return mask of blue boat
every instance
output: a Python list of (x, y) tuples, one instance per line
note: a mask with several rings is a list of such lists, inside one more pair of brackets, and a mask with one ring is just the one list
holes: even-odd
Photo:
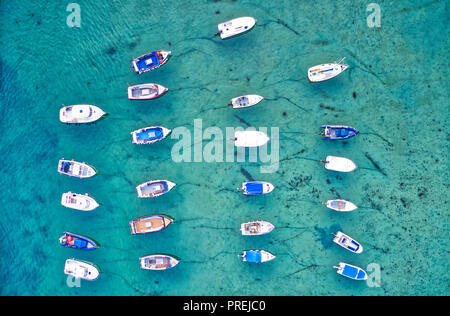
[(243, 194), (248, 195), (260, 195), (269, 193), (273, 191), (274, 190), (274, 186), (270, 183), (261, 181), (253, 181), (251, 182), (244, 182), (241, 188), (237, 189), (241, 191), (242, 191)]
[(171, 130), (164, 127), (157, 126), (154, 126), (150, 127), (146, 127), (132, 132), (131, 134), (133, 139), (132, 142), (136, 144), (151, 144), (161, 140), (165, 138), (170, 134)]
[(337, 269), (337, 273), (341, 275), (349, 278), (355, 280), (367, 280), (367, 274), (365, 271), (358, 267), (345, 263), (340, 262), (338, 266), (334, 266), (335, 269)]
[(93, 250), (99, 248), (99, 245), (94, 241), (86, 237), (68, 232), (64, 232), (62, 237), (61, 235), (59, 240), (61, 245), (64, 247), (83, 250)]
[(323, 125), (321, 128), (325, 130), (319, 134), (323, 136), (322, 139), (325, 140), (343, 140), (348, 139), (357, 135), (359, 132), (358, 130), (350, 126), (338, 125)]
[(249, 250), (247, 251), (242, 252), (244, 253), (237, 256), (242, 257), (243, 261), (246, 262), (257, 263), (261, 263), (269, 261), (274, 259), (275, 257), (274, 255), (266, 251), (262, 250)]
[(132, 63), (134, 69), (136, 73), (141, 74), (158, 68), (167, 62), (171, 53), (170, 51), (158, 50), (141, 56), (133, 60)]

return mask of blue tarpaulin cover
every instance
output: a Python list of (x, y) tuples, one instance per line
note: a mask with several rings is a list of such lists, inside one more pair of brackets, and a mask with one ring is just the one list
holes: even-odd
[(76, 246), (78, 248), (86, 248), (87, 246), (87, 241), (79, 239), (75, 239), (74, 242), (74, 246)]
[(343, 275), (352, 278), (356, 278), (358, 274), (358, 270), (360, 270), (356, 268), (348, 265), (346, 265), (343, 271)]
[[(137, 61), (136, 63), (138, 67), (138, 69), (143, 70), (148, 68), (152, 68), (157, 66), (160, 65), (159, 59), (157, 56), (156, 50), (148, 55)], [(151, 60), (151, 62), (147, 62), (150, 60)]]
[(246, 192), (249, 194), (263, 194), (263, 184), (261, 183), (247, 183), (246, 186)]
[(259, 251), (246, 251), (246, 253), (245, 258), (247, 262), (251, 262), (260, 263), (261, 261), (261, 252)]
[(150, 128), (152, 129), (147, 129), (139, 133), (137, 133), (137, 139), (139, 140), (150, 141), (162, 138), (163, 137), (163, 133), (161, 128)]

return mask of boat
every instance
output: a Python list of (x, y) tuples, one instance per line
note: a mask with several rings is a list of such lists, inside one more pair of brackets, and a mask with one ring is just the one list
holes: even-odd
[(99, 246), (96, 242), (89, 238), (83, 236), (68, 232), (64, 232), (62, 236), (59, 239), (60, 244), (64, 247), (83, 250), (93, 250), (99, 248)]
[(356, 280), (367, 280), (368, 277), (366, 272), (360, 268), (346, 263), (341, 262), (340, 261), (339, 266), (334, 266), (333, 268), (337, 269), (337, 273), (348, 278)]
[(172, 51), (158, 50), (143, 55), (133, 60), (132, 63), (134, 69), (136, 73), (141, 74), (158, 68), (167, 62)]
[(252, 106), (257, 104), (263, 100), (264, 99), (262, 96), (256, 95), (246, 95), (238, 97), (232, 99), (231, 101), (231, 105), (236, 109), (237, 108), (243, 108)]
[(80, 178), (87, 178), (95, 176), (97, 172), (94, 168), (90, 166), (83, 162), (77, 162), (73, 160), (67, 160), (63, 159), (59, 160), (58, 169), (59, 174), (64, 174)]
[(267, 234), (269, 233), (274, 229), (274, 225), (269, 222), (263, 221), (254, 221), (252, 222), (242, 223), (241, 225), (241, 229), (240, 229), (243, 236), (251, 236)]
[(355, 240), (347, 235), (339, 231), (335, 234), (331, 234), (335, 236), (333, 240), (336, 244), (337, 244), (353, 253), (359, 254), (363, 252), (363, 248), (360, 243), (359, 243)]
[(242, 251), (244, 252), (238, 256), (242, 257), (243, 261), (246, 262), (257, 263), (261, 263), (269, 261), (277, 257), (276, 256), (264, 250), (250, 250), (246, 251)]
[(176, 184), (167, 180), (154, 180), (147, 182), (140, 185), (136, 187), (138, 195), (140, 198), (144, 198), (155, 197), (160, 196), (169, 192), (172, 188), (176, 186)]
[(250, 182), (245, 182), (241, 185), (243, 186), (237, 190), (241, 190), (243, 194), (248, 195), (260, 195), (269, 193), (273, 191), (274, 187), (271, 183), (267, 182), (259, 181), (254, 181)]
[(323, 64), (312, 67), (308, 69), (308, 77), (311, 82), (319, 82), (323, 81), (328, 80), (335, 77), (347, 69), (350, 66), (342, 63), (346, 58), (344, 56), (339, 62)]
[(95, 264), (85, 261), (72, 258), (73, 259), (67, 259), (65, 263), (64, 273), (73, 276), (78, 279), (82, 279), (86, 280), (91, 281), (98, 279), (100, 272), (98, 268)]
[(160, 96), (169, 90), (165, 87), (161, 85), (153, 83), (147, 83), (149, 84), (144, 84), (136, 85), (128, 87), (128, 98), (131, 100), (147, 100), (154, 99)]
[(130, 222), (131, 234), (133, 235), (138, 234), (142, 234), (151, 233), (163, 230), (173, 222), (173, 219), (167, 216), (163, 215), (150, 215), (148, 216), (144, 216)]
[(325, 168), (329, 170), (341, 172), (349, 172), (354, 171), (357, 167), (355, 163), (349, 159), (341, 157), (331, 156), (327, 156), (325, 161)]
[(71, 124), (79, 124), (92, 123), (98, 120), (103, 117), (106, 113), (98, 107), (93, 105), (83, 104), (73, 105), (65, 106), (60, 109), (60, 121), (64, 123)]
[(354, 210), (358, 208), (356, 205), (351, 202), (343, 200), (337, 199), (339, 200), (328, 200), (328, 201), (324, 203), (327, 207), (336, 211), (345, 212), (349, 212)]
[(74, 193), (70, 191), (62, 194), (61, 203), (64, 206), (68, 208), (76, 209), (82, 211), (92, 211), (101, 205), (93, 198), (89, 196), (90, 195), (86, 193), (85, 195), (81, 194)]
[(233, 19), (223, 23), (218, 24), (218, 28), (219, 32), (218, 33), (222, 39), (227, 39), (239, 35), (243, 34), (251, 30), (256, 24), (256, 19), (252, 17), (241, 17), (239, 18)]
[(151, 144), (164, 139), (165, 138), (170, 134), (171, 130), (164, 127), (154, 126), (150, 127), (147, 127), (134, 131), (131, 133), (132, 137), (132, 143), (137, 144)]
[(323, 135), (322, 139), (325, 140), (345, 140), (353, 137), (357, 135), (359, 132), (358, 130), (350, 126), (340, 125), (324, 125), (322, 126), (323, 132), (319, 135)]
[(150, 255), (139, 258), (140, 260), (140, 264), (142, 269), (151, 270), (167, 270), (172, 268), (176, 266), (180, 261), (180, 259), (172, 257), (172, 256), (161, 254), (152, 254), (154, 255)]
[(256, 147), (265, 145), (270, 139), (266, 134), (260, 131), (236, 131), (235, 134), (234, 140), (236, 148), (237, 147)]

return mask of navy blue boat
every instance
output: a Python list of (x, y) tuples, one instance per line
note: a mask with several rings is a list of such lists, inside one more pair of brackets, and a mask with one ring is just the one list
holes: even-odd
[(357, 135), (359, 132), (358, 130), (350, 126), (338, 125), (323, 125), (321, 128), (325, 130), (319, 135), (323, 135), (322, 139), (325, 140), (343, 140), (348, 139)]
[(169, 57), (171, 53), (170, 51), (158, 50), (141, 56), (133, 60), (132, 64), (135, 71), (139, 74), (159, 68), (162, 65), (167, 62)]
[(92, 240), (86, 237), (75, 234), (69, 232), (65, 232), (64, 231), (63, 236), (61, 236), (59, 240), (61, 245), (64, 247), (83, 250), (93, 250), (99, 248), (98, 244)]

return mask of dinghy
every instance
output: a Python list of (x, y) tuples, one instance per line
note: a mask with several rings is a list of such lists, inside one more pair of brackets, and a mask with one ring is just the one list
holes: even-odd
[(257, 147), (265, 145), (270, 139), (265, 133), (258, 131), (236, 131), (235, 134), (234, 140), (236, 148), (237, 147)]
[(324, 203), (327, 207), (336, 211), (345, 212), (349, 212), (354, 210), (358, 208), (356, 205), (351, 202), (350, 202), (343, 200), (328, 200), (328, 201)]
[(176, 184), (167, 180), (153, 180), (148, 182), (147, 182), (140, 185), (136, 187), (138, 195), (141, 198), (147, 198), (160, 196), (169, 192)]
[(331, 234), (335, 236), (333, 240), (336, 244), (337, 244), (353, 253), (359, 254), (363, 252), (363, 247), (357, 241), (345, 234), (339, 231), (335, 234)]
[(162, 254), (155, 254), (146, 256), (140, 258), (140, 264), (142, 269), (151, 270), (165, 270), (170, 269), (176, 266), (180, 261), (180, 260), (171, 256)]
[(252, 106), (257, 104), (263, 100), (264, 99), (262, 96), (256, 95), (246, 95), (238, 97), (232, 99), (231, 101), (231, 105), (236, 109), (237, 108), (243, 108)]
[(100, 273), (98, 268), (95, 264), (85, 261), (74, 259), (67, 259), (65, 263), (64, 273), (73, 276), (78, 279), (82, 279), (86, 280), (91, 281), (98, 279)]
[(274, 228), (274, 225), (268, 222), (264, 221), (255, 221), (253, 222), (242, 223), (241, 225), (241, 229), (240, 229), (243, 236), (251, 236), (267, 234), (271, 232)]
[(276, 256), (266, 251), (262, 250), (249, 250), (247, 251), (243, 251), (243, 254), (237, 255), (241, 257), (242, 257), (243, 261), (246, 262), (257, 263), (261, 263), (269, 261), (274, 259)]
[(333, 268), (337, 269), (337, 273), (343, 276), (356, 280), (367, 280), (367, 274), (365, 271), (358, 267), (345, 263), (340, 262), (338, 266), (334, 266)]
[(150, 216), (145, 216), (132, 221), (130, 221), (131, 233), (132, 235), (139, 234), (144, 234), (156, 232), (160, 231), (164, 229), (173, 222), (173, 219), (167, 216), (163, 215), (148, 215)]
[(252, 17), (241, 17), (219, 24), (218, 23), (218, 28), (221, 39), (227, 39), (239, 35), (243, 34), (251, 30), (255, 25), (257, 21)]
[(84, 195), (70, 192), (64, 193), (62, 194), (61, 203), (65, 207), (74, 209), (82, 211), (92, 211), (98, 207), (99, 207), (99, 205), (94, 198), (90, 197), (87, 193)]
[(172, 51), (157, 50), (143, 55), (133, 60), (132, 63), (134, 69), (136, 73), (141, 74), (158, 68), (167, 62)]
[(357, 167), (355, 163), (349, 159), (341, 157), (331, 156), (327, 156), (326, 160), (324, 161), (325, 163), (325, 167), (326, 169), (340, 172), (349, 172), (354, 171)]
[(243, 194), (248, 195), (260, 195), (269, 193), (273, 191), (274, 187), (271, 183), (267, 182), (259, 181), (254, 181), (250, 182), (245, 182), (242, 184), (242, 188), (237, 189), (241, 191), (242, 191)]
[(338, 62), (319, 65), (309, 68), (308, 73), (308, 77), (311, 82), (319, 82), (327, 80), (335, 77), (344, 71), (349, 67), (347, 64), (343, 64), (345, 57)]
[(165, 87), (161, 85), (153, 83), (147, 83), (149, 84), (144, 84), (132, 86), (128, 87), (128, 98), (131, 100), (147, 100), (154, 99), (160, 96), (169, 90)]
[(170, 134), (171, 130), (164, 127), (154, 126), (150, 127), (147, 127), (134, 131), (131, 133), (132, 137), (132, 143), (137, 144), (151, 144), (164, 139)]
[(64, 232), (62, 236), (61, 236), (59, 240), (60, 244), (64, 247), (82, 250), (93, 250), (99, 248), (99, 245), (94, 241), (86, 237), (68, 232)]
[(82, 163), (74, 161), (75, 160), (65, 160), (64, 158), (59, 161), (58, 167), (58, 171), (60, 174), (64, 174), (80, 178), (87, 178), (95, 176), (97, 172), (96, 172), (94, 168), (90, 166), (83, 162)]
[(98, 120), (103, 117), (106, 113), (97, 106), (84, 104), (74, 105), (66, 106), (60, 109), (60, 121), (64, 123), (71, 124), (75, 124), (92, 123)]
[(338, 125), (323, 125), (321, 128), (325, 130), (319, 135), (323, 135), (322, 139), (325, 140), (343, 140), (348, 139), (355, 136), (360, 132), (354, 128), (350, 126)]

